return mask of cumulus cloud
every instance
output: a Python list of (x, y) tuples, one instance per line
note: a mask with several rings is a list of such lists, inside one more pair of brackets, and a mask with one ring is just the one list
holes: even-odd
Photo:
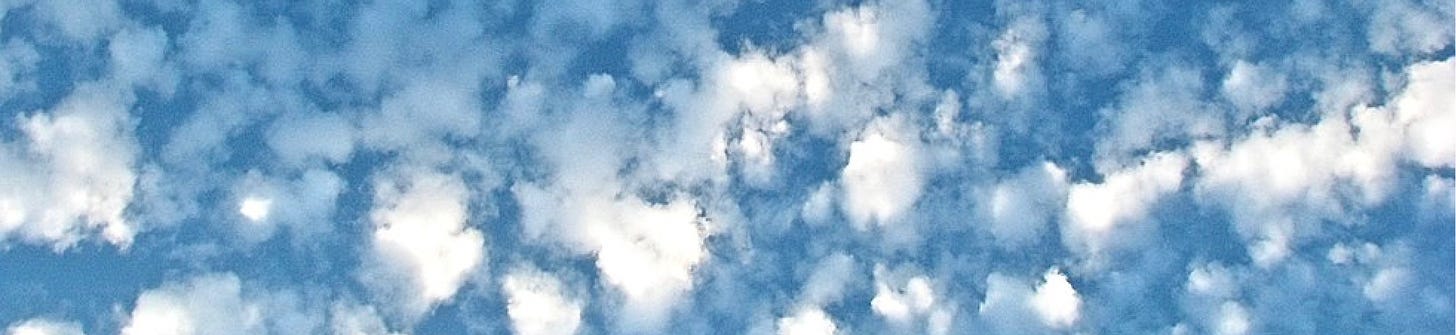
[(870, 309), (885, 319), (900, 332), (921, 332), (929, 334), (945, 334), (949, 332), (955, 311), (953, 306), (949, 304), (935, 292), (932, 281), (924, 275), (912, 275), (906, 271), (889, 271), (882, 265), (877, 265), (874, 272), (875, 278), (875, 295), (870, 301)]
[(6, 328), (6, 335), (85, 335), (80, 325), (74, 322), (62, 321), (40, 318), (34, 318), (13, 323)]
[[(1065, 331), (1075, 326), (1081, 317), (1082, 311), (1082, 298), (1059, 269), (1053, 267), (1045, 273), (1039, 284), (1032, 286), (1032, 280), (1024, 280), (996, 273), (990, 274), (987, 278), (985, 297), (978, 308), (978, 314), (996, 333), (1043, 333), (1052, 330)], [(1038, 320), (1038, 323), (1022, 322), (1025, 320)]]
[(1082, 301), (1076, 290), (1069, 282), (1067, 277), (1058, 269), (1054, 268), (1047, 271), (1042, 282), (1035, 290), (1030, 303), (1043, 323), (1050, 327), (1060, 329), (1068, 328), (1078, 321), (1081, 313)]
[(1062, 242), (1067, 248), (1090, 258), (1093, 263), (1097, 263), (1101, 253), (1117, 245), (1135, 243), (1127, 237), (1137, 232), (1136, 224), (1142, 221), (1161, 198), (1179, 189), (1183, 183), (1185, 171), (1190, 161), (1183, 153), (1172, 152), (1152, 154), (1136, 166), (1106, 175), (1101, 183), (1079, 182), (1071, 185), (1068, 190), (1065, 216), (1061, 224)]
[(1046, 26), (1039, 18), (1031, 17), (1022, 17), (1011, 21), (1007, 28), (992, 44), (997, 53), (995, 66), (992, 75), (994, 85), (1000, 95), (1007, 98), (1013, 98), (1028, 90), (1030, 85), (1039, 85), (1039, 73), (1037, 59), (1041, 45), (1048, 35)]
[[(1250, 256), (1264, 266), (1275, 264), (1286, 257), (1294, 242), (1319, 230), (1311, 218), (1335, 218), (1342, 212), (1343, 203), (1371, 206), (1382, 202), (1392, 190), (1397, 165), (1405, 156), (1430, 167), (1452, 166), (1451, 157), (1437, 158), (1430, 155), (1456, 152), (1450, 139), (1430, 137), (1428, 127), (1450, 122), (1449, 103), (1450, 95), (1441, 93), (1456, 89), (1452, 78), (1443, 74), (1452, 71), (1452, 62), (1447, 60), (1410, 67), (1406, 87), (1385, 106), (1352, 108), (1346, 113), (1327, 114), (1318, 123), (1310, 125), (1292, 124), (1279, 127), (1267, 125), (1255, 128), (1248, 136), (1224, 147), (1206, 142), (1195, 146), (1193, 157), (1200, 170), (1197, 188), (1206, 202), (1232, 209), (1237, 231), (1248, 240)], [(1341, 187), (1353, 187), (1354, 193), (1340, 193)]]
[(922, 193), (925, 179), (921, 170), (920, 144), (918, 135), (906, 128), (905, 120), (891, 117), (879, 120), (869, 125), (860, 137), (849, 145), (848, 160), (840, 174), (840, 184), (843, 194), (840, 198), (840, 207), (852, 223), (859, 229), (895, 224), (914, 205)]
[(138, 150), (127, 111), (132, 101), (127, 95), (94, 83), (79, 86), (51, 111), (16, 118), (25, 139), (15, 143), (0, 143), (1, 171), (10, 177), (0, 182), (0, 235), (31, 243), (48, 245), (58, 251), (66, 249), (95, 233), (111, 244), (124, 248), (130, 245), (140, 227), (126, 218), (125, 211), (132, 199), (136, 178), (135, 163)]
[(527, 267), (514, 270), (505, 275), (501, 285), (507, 299), (506, 308), (515, 333), (525, 335), (550, 334), (575, 334), (581, 326), (581, 316), (583, 305), (581, 301), (568, 295), (570, 291), (566, 290), (562, 281), (555, 276), (536, 269)]
[(1013, 176), (996, 184), (989, 192), (984, 202), (988, 208), (990, 221), (986, 228), (1000, 245), (1010, 248), (1023, 246), (1033, 241), (1046, 231), (1046, 227), (1064, 205), (1068, 186), (1066, 172), (1055, 164), (1050, 162), (1027, 167)]
[(480, 231), (469, 226), (469, 194), (459, 177), (425, 169), (410, 169), (376, 180), (375, 206), (369, 214), (373, 223), (371, 263), (376, 264), (359, 274), (362, 280), (374, 287), (378, 300), (393, 303), (400, 319), (415, 320), (435, 306), (452, 298), (476, 268), (482, 265), (485, 251), (484, 239)]
[(126, 335), (154, 334), (159, 335), (211, 334), (254, 334), (264, 332), (264, 312), (259, 304), (243, 296), (241, 282), (236, 276), (230, 273), (197, 276), (182, 282), (166, 284), (158, 288), (142, 292), (120, 333)]
[(782, 335), (832, 335), (838, 333), (838, 329), (835, 323), (820, 308), (807, 308), (797, 311), (794, 315), (781, 318), (777, 321), (777, 334)]

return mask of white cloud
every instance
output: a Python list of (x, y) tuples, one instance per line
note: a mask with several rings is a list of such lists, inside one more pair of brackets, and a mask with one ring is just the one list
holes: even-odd
[(606, 282), (625, 294), (630, 315), (635, 315), (641, 325), (628, 325), (634, 328), (652, 329), (661, 324), (668, 312), (684, 294), (693, 288), (693, 270), (707, 259), (708, 253), (697, 207), (691, 200), (677, 200), (661, 205), (653, 205), (634, 198), (614, 205), (617, 211), (616, 217), (607, 217), (608, 222), (587, 221), (587, 230), (597, 254), (597, 266)]
[(916, 203), (922, 192), (924, 181), (921, 169), (919, 135), (907, 129), (904, 119), (890, 117), (877, 120), (866, 128), (860, 138), (849, 145), (849, 158), (840, 175), (840, 187), (844, 193), (840, 198), (840, 207), (858, 229), (867, 229), (871, 223), (881, 226), (895, 223)]
[(1251, 326), (1250, 316), (1247, 310), (1239, 303), (1232, 301), (1227, 301), (1221, 305), (1218, 313), (1216, 326), (1214, 333), (1221, 335), (1240, 335), (1249, 333)]
[(1239, 60), (1232, 65), (1222, 83), (1221, 89), (1224, 96), (1246, 115), (1253, 112), (1259, 112), (1276, 105), (1282, 101), (1288, 89), (1287, 76), (1266, 66)]
[(1151, 154), (1139, 165), (1108, 174), (1101, 183), (1078, 182), (1069, 188), (1065, 215), (1062, 226), (1062, 241), (1069, 249), (1095, 259), (1105, 249), (1119, 244), (1130, 243), (1123, 227), (1142, 220), (1162, 197), (1179, 189), (1183, 181), (1183, 174), (1188, 165), (1188, 160), (1181, 152)]
[(1065, 171), (1052, 162), (1043, 162), (1042, 164), (1029, 166), (1011, 177), (1001, 181), (991, 189), (986, 201), (989, 205), (990, 222), (987, 228), (999, 245), (1009, 248), (1022, 246), (1033, 241), (1044, 232), (1049, 221), (1054, 219), (1066, 200), (1068, 184)]
[(1040, 84), (1039, 74), (1037, 62), (1038, 54), (1041, 45), (1048, 35), (1046, 27), (1039, 18), (1031, 17), (1022, 17), (1013, 20), (1002, 34), (991, 44), (997, 53), (996, 62), (992, 75), (994, 85), (998, 93), (1005, 98), (1013, 98), (1018, 96), (1028, 89), (1037, 89), (1029, 86)]
[(1402, 1), (1384, 1), (1366, 4), (1372, 8), (1361, 10), (1373, 10), (1373, 15), (1368, 23), (1367, 40), (1372, 50), (1383, 54), (1394, 55), (1405, 53), (1426, 54), (1438, 51), (1452, 44), (1453, 32), (1450, 16), (1451, 9), (1450, 5), (1432, 7), (1431, 3), (1400, 0)]
[(38, 244), (47, 244), (57, 251), (65, 249), (98, 231), (106, 241), (123, 248), (128, 247), (139, 228), (125, 218), (125, 211), (132, 199), (137, 176), (133, 166), (138, 149), (132, 132), (127, 110), (131, 102), (130, 97), (94, 84), (81, 84), (49, 113), (39, 113), (15, 119), (25, 139), (20, 143), (0, 143), (0, 174), (11, 176), (0, 182), (0, 237), (10, 237), (13, 233), (21, 240)]
[(483, 263), (485, 248), (482, 233), (468, 225), (469, 213), (467, 203), (470, 196), (459, 177), (422, 169), (405, 169), (395, 176), (376, 179), (375, 207), (370, 211), (370, 219), (374, 225), (372, 240), (375, 267), (360, 274), (363, 281), (375, 289), (379, 300), (394, 303), (403, 319), (412, 320), (422, 315), (439, 303), (450, 300), (464, 283), (470, 273)]
[(240, 203), (238, 212), (250, 221), (256, 222), (266, 220), (272, 205), (272, 199), (255, 196), (246, 196)]
[(1456, 82), (1448, 75), (1452, 70), (1452, 60), (1415, 65), (1407, 70), (1407, 84), (1385, 107), (1357, 107), (1325, 114), (1318, 123), (1311, 125), (1293, 124), (1278, 126), (1275, 120), (1266, 118), (1257, 123), (1251, 134), (1225, 146), (1207, 142), (1196, 144), (1192, 152), (1201, 174), (1196, 188), (1203, 202), (1222, 206), (1232, 212), (1236, 229), (1249, 245), (1249, 253), (1261, 267), (1281, 262), (1299, 240), (1319, 231), (1319, 219), (1339, 219), (1347, 204), (1367, 207), (1383, 202), (1395, 185), (1397, 165), (1403, 157), (1431, 167), (1456, 165), (1456, 142), (1445, 136), (1433, 136), (1433, 128), (1452, 122), (1449, 91), (1456, 90)]
[(777, 334), (782, 335), (832, 335), (838, 333), (838, 328), (833, 320), (819, 308), (804, 308), (797, 311), (794, 315), (781, 318), (777, 320)]
[(1066, 275), (1062, 274), (1059, 269), (1053, 268), (1046, 272), (1042, 284), (1037, 287), (1031, 298), (1030, 304), (1037, 313), (1043, 323), (1049, 327), (1056, 329), (1065, 329), (1075, 324), (1081, 318), (1082, 301), (1074, 287), (1070, 284)]
[(6, 328), (5, 334), (10, 335), (85, 335), (80, 325), (74, 322), (66, 321), (58, 321), (41, 318), (34, 318), (13, 323)]
[(906, 270), (890, 271), (881, 265), (877, 265), (874, 271), (875, 281), (875, 294), (870, 303), (871, 310), (888, 321), (894, 331), (900, 333), (911, 332), (941, 335), (948, 332), (954, 320), (955, 308), (954, 303), (945, 298), (943, 293), (938, 294), (931, 278)]
[(575, 334), (581, 325), (582, 302), (570, 296), (560, 280), (555, 276), (530, 267), (516, 269), (505, 275), (501, 285), (507, 299), (506, 305), (507, 313), (516, 334), (528, 335), (549, 334)]
[(229, 273), (198, 276), (183, 282), (166, 284), (161, 287), (142, 292), (121, 331), (122, 335), (176, 335), (199, 334), (217, 335), (236, 334), (258, 334), (264, 331), (264, 311), (259, 304), (242, 296), (241, 283), (237, 277)]
[(1394, 98), (1395, 122), (1407, 126), (1406, 143), (1407, 157), (1427, 167), (1456, 167), (1456, 136), (1450, 136), (1449, 131), (1456, 128), (1456, 111), (1450, 106), (1456, 106), (1456, 99), (1451, 92), (1456, 90), (1456, 79), (1449, 74), (1456, 72), (1456, 59), (1449, 58), (1442, 61), (1416, 64), (1407, 69), (1408, 79), (1407, 85), (1398, 97)]
[(1166, 150), (1164, 142), (1191, 140), (1223, 135), (1224, 120), (1202, 99), (1204, 78), (1198, 69), (1177, 65), (1169, 65), (1164, 67), (1149, 67), (1124, 89), (1115, 108), (1102, 110), (1104, 117), (1098, 126), (1106, 132), (1096, 143), (1094, 161), (1099, 172), (1105, 173), (1133, 164), (1142, 152)]
[(248, 171), (231, 190), (235, 203), (235, 209), (243, 222), (236, 227), (244, 242), (255, 243), (267, 240), (273, 236), (279, 227), (286, 227), (297, 243), (308, 241), (319, 234), (332, 230), (332, 225), (326, 224), (333, 216), (336, 200), (344, 190), (344, 181), (334, 172), (321, 169), (309, 169), (287, 176), (268, 176), (256, 171)]

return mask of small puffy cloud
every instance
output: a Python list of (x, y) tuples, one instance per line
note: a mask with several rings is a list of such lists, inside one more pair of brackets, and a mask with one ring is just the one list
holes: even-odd
[(374, 288), (379, 300), (393, 303), (403, 319), (412, 320), (422, 315), (439, 303), (449, 300), (464, 284), (469, 274), (483, 263), (485, 248), (483, 234), (467, 224), (469, 194), (459, 177), (422, 169), (406, 169), (395, 176), (381, 178), (376, 181), (375, 207), (370, 211), (370, 219), (373, 223), (371, 263), (376, 264), (361, 274), (362, 281)]
[(34, 318), (13, 323), (6, 328), (5, 335), (83, 335), (85, 334), (80, 325), (74, 322), (64, 321), (57, 321), (49, 319), (39, 318)]
[(279, 228), (283, 227), (300, 242), (332, 229), (330, 225), (322, 224), (333, 217), (336, 200), (344, 190), (344, 180), (333, 172), (321, 169), (309, 169), (292, 176), (268, 176), (253, 170), (245, 174), (232, 189), (236, 213), (243, 219), (237, 229), (246, 242), (253, 243), (264, 241), (272, 237)]
[(1067, 277), (1058, 269), (1054, 268), (1047, 271), (1042, 282), (1035, 290), (1031, 298), (1030, 304), (1045, 325), (1057, 329), (1065, 329), (1076, 323), (1081, 317), (1082, 302), (1081, 298), (1075, 289), (1069, 282)]
[(693, 201), (679, 200), (660, 205), (649, 204), (640, 200), (630, 199), (617, 205), (618, 216), (608, 218), (616, 222), (588, 223), (587, 230), (597, 255), (596, 263), (604, 281), (621, 291), (626, 298), (626, 306), (634, 320), (625, 325), (630, 328), (653, 329), (662, 324), (669, 311), (679, 301), (681, 296), (692, 289), (694, 269), (707, 259), (708, 251), (705, 246), (706, 233), (700, 227), (704, 224)]
[(1040, 75), (1037, 64), (1039, 49), (1048, 35), (1046, 25), (1037, 17), (1022, 17), (1013, 20), (1002, 34), (991, 44), (997, 53), (995, 66), (992, 75), (993, 83), (998, 93), (1005, 98), (1015, 98), (1027, 90), (1036, 88), (1027, 86), (1040, 84)]
[(230, 273), (197, 276), (182, 282), (169, 283), (158, 288), (145, 291), (140, 294), (120, 333), (125, 335), (256, 334), (264, 332), (264, 311), (261, 305), (243, 296), (240, 279)]
[(838, 329), (834, 321), (820, 308), (805, 308), (797, 311), (795, 314), (778, 319), (777, 323), (777, 334), (782, 335), (832, 335), (838, 333)]
[[(1032, 287), (1033, 280), (1020, 279), (996, 273), (988, 275), (985, 297), (978, 308), (978, 313), (982, 320), (997, 333), (1044, 333), (1054, 330), (1064, 331), (1070, 329), (1078, 323), (1082, 314), (1083, 302), (1080, 295), (1060, 270), (1053, 267), (1046, 272), (1038, 285)], [(1027, 322), (1034, 319), (1039, 322)]]
[(1053, 220), (1064, 205), (1068, 186), (1066, 172), (1055, 164), (1050, 162), (1043, 163), (1027, 167), (1013, 176), (996, 184), (990, 191), (986, 199), (990, 221), (986, 228), (1000, 245), (1010, 248), (1021, 246), (1033, 241), (1046, 230), (1047, 224)]
[(1145, 158), (1141, 164), (1108, 174), (1101, 183), (1080, 182), (1071, 185), (1068, 191), (1065, 216), (1062, 221), (1062, 242), (1071, 250), (1096, 259), (1101, 252), (1114, 245), (1134, 242), (1121, 235), (1127, 232), (1123, 227), (1141, 221), (1162, 197), (1178, 190), (1183, 183), (1184, 173), (1189, 164), (1188, 158), (1180, 152), (1157, 153)]
[(17, 143), (0, 143), (0, 174), (9, 176), (0, 181), (0, 238), (16, 238), (30, 243), (50, 245), (55, 250), (64, 250), (97, 231), (108, 242), (124, 248), (130, 245), (139, 227), (125, 218), (125, 210), (131, 202), (137, 177), (134, 164), (138, 150), (127, 111), (131, 102), (129, 96), (95, 84), (82, 84), (48, 113), (38, 113), (16, 119), (25, 139)]
[(1224, 78), (1221, 88), (1223, 94), (1233, 105), (1246, 113), (1259, 112), (1276, 105), (1282, 101), (1288, 89), (1288, 77), (1267, 66), (1239, 60), (1234, 63)]
[(840, 184), (843, 194), (840, 198), (840, 208), (858, 229), (866, 229), (872, 224), (882, 226), (895, 223), (918, 201), (926, 180), (921, 169), (920, 145), (918, 134), (908, 129), (903, 119), (889, 117), (880, 119), (868, 126), (860, 137), (849, 145), (849, 158), (840, 175)]
[(939, 335), (948, 333), (955, 313), (954, 304), (935, 292), (931, 279), (923, 275), (916, 275), (906, 271), (890, 271), (878, 264), (875, 270), (875, 294), (870, 303), (870, 309), (878, 315), (888, 320), (890, 325), (900, 332), (920, 332)]
[(581, 326), (581, 315), (584, 303), (569, 295), (561, 280), (555, 276), (530, 267), (517, 268), (505, 275), (501, 285), (507, 300), (505, 306), (515, 334), (528, 335), (555, 334), (575, 334)]
[(1456, 96), (1450, 93), (1456, 89), (1456, 79), (1449, 74), (1456, 72), (1456, 60), (1449, 58), (1442, 61), (1415, 64), (1407, 70), (1407, 85), (1398, 97), (1394, 98), (1395, 122), (1406, 125), (1406, 143), (1407, 157), (1427, 167), (1456, 167), (1456, 136), (1450, 136), (1449, 131), (1456, 128), (1456, 113), (1451, 106), (1456, 105)]
[(238, 212), (250, 221), (257, 222), (267, 219), (272, 206), (272, 199), (258, 196), (248, 196), (243, 198), (239, 206)]

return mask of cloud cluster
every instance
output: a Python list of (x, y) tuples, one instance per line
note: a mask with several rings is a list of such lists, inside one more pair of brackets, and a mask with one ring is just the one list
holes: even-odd
[(1142, 2), (716, 1), (433, 2), (40, 1), (0, 1), (0, 268), (21, 272), (0, 278), (0, 320), (7, 334), (502, 333), (532, 334), (661, 333), (840, 334), (857, 333), (1451, 333), (1453, 179), (1456, 157), (1451, 3), (1433, 1), (1236, 3), (1184, 6)]

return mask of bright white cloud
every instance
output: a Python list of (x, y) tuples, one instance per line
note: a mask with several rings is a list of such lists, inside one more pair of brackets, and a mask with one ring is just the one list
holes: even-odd
[(1231, 210), (1237, 231), (1249, 242), (1249, 253), (1261, 267), (1281, 262), (1301, 238), (1319, 231), (1317, 218), (1338, 219), (1345, 205), (1372, 206), (1384, 201), (1394, 186), (1397, 166), (1403, 156), (1430, 167), (1456, 165), (1456, 142), (1446, 136), (1433, 136), (1435, 128), (1453, 122), (1450, 91), (1456, 90), (1456, 84), (1451, 77), (1452, 60), (1413, 65), (1408, 71), (1406, 84), (1385, 107), (1362, 107), (1326, 114), (1318, 123), (1310, 125), (1294, 124), (1280, 126), (1272, 119), (1262, 120), (1249, 135), (1224, 147), (1215, 143), (1202, 142), (1194, 146), (1193, 155), (1201, 173), (1197, 188), (1202, 200)]
[(264, 332), (264, 312), (259, 304), (243, 296), (240, 279), (230, 273), (197, 276), (182, 282), (165, 284), (161, 287), (142, 292), (121, 331), (123, 335), (255, 334)]
[(866, 229), (872, 224), (883, 226), (894, 223), (912, 207), (920, 197), (925, 180), (920, 169), (919, 135), (905, 129), (904, 120), (896, 118), (885, 118), (871, 124), (859, 139), (849, 145), (849, 158), (840, 175), (840, 184), (843, 194), (840, 198), (840, 207), (857, 228)]
[[(376, 183), (375, 208), (369, 213), (374, 226), (372, 237), (374, 258), (381, 268), (367, 271), (360, 275), (380, 292), (380, 300), (395, 303), (404, 319), (413, 319), (422, 315), (434, 306), (453, 297), (473, 271), (483, 263), (485, 248), (481, 232), (469, 226), (467, 202), (470, 196), (459, 177), (432, 171), (416, 169), (401, 171), (397, 177), (378, 179)], [(376, 272), (382, 272), (384, 276), (375, 278)]]
[(1042, 282), (1035, 290), (1030, 303), (1043, 323), (1049, 327), (1057, 329), (1064, 329), (1072, 326), (1080, 319), (1082, 304), (1081, 298), (1068, 279), (1059, 269), (1054, 268), (1047, 271)]
[(6, 328), (5, 334), (10, 335), (83, 335), (85, 334), (80, 325), (74, 322), (64, 321), (58, 321), (41, 318), (34, 318), (13, 323)]
[(238, 212), (250, 221), (256, 222), (266, 220), (272, 205), (272, 199), (254, 196), (248, 196), (243, 199), (239, 206)]
[(1076, 183), (1069, 187), (1065, 216), (1062, 226), (1062, 241), (1069, 249), (1096, 258), (1103, 250), (1120, 243), (1130, 243), (1126, 237), (1118, 235), (1127, 231), (1120, 228), (1143, 220), (1159, 199), (1179, 189), (1182, 184), (1184, 172), (1188, 165), (1188, 159), (1180, 152), (1152, 154), (1139, 165), (1106, 175), (1101, 183)]
[(777, 321), (777, 334), (782, 335), (832, 335), (838, 333), (838, 328), (832, 319), (819, 308), (806, 308), (798, 311), (793, 315), (781, 318)]
[(0, 173), (10, 177), (0, 180), (0, 237), (13, 237), (32, 243), (49, 245), (56, 250), (63, 250), (98, 232), (106, 241), (123, 248), (129, 246), (139, 227), (125, 218), (125, 211), (132, 199), (136, 178), (134, 162), (138, 150), (127, 111), (132, 100), (126, 95), (95, 84), (81, 84), (49, 113), (39, 113), (17, 119), (25, 140), (19, 143), (0, 143)]
[(501, 286), (507, 300), (506, 305), (507, 313), (516, 334), (527, 335), (556, 334), (575, 334), (581, 325), (582, 302), (569, 296), (562, 283), (557, 277), (533, 268), (518, 268), (505, 275)]

